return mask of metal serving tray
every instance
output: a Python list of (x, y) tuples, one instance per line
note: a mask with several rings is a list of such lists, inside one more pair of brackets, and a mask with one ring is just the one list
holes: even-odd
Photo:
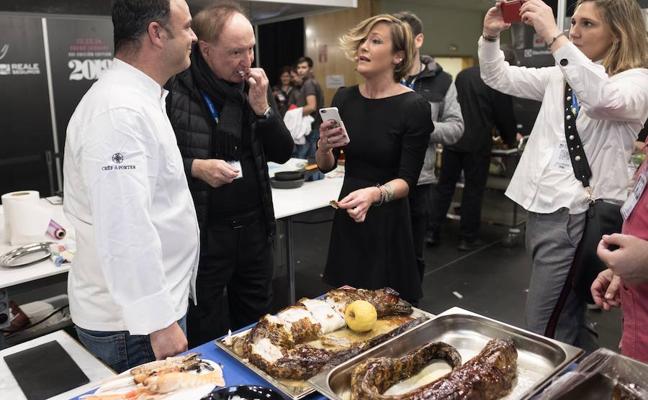
[[(284, 395), (294, 400), (300, 399), (314, 392), (315, 388), (308, 381), (300, 380), (296, 380), (276, 379), (250, 363), (247, 359), (243, 359), (233, 352), (231, 348), (224, 344), (225, 338), (220, 338), (215, 341), (216, 346), (220, 348), (231, 356), (240, 363), (251, 370), (271, 384)], [(413, 307), (413, 312), (410, 316), (414, 319), (418, 318), (431, 319), (434, 315), (420, 309)], [(232, 337), (238, 337), (248, 334), (252, 328), (232, 334)]]
[(352, 371), (356, 365), (372, 357), (398, 357), (426, 343), (442, 341), (456, 347), (465, 362), (477, 355), (491, 338), (513, 338), (518, 352), (518, 363), (517, 378), (511, 392), (504, 399), (527, 399), (539, 391), (549, 379), (561, 371), (583, 353), (581, 349), (552, 340), (459, 308), (455, 307), (420, 325), (372, 349), (308, 380), (319, 392), (332, 399), (346, 400), (350, 399), (350, 381)]
[(601, 348), (580, 361), (578, 368), (574, 371), (564, 375), (542, 393), (542, 400), (550, 400), (611, 399), (616, 386), (619, 385), (636, 398), (648, 399), (648, 365), (616, 353), (610, 350)]

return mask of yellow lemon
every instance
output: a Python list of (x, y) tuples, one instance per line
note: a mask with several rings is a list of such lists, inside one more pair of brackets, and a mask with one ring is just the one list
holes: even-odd
[(356, 300), (348, 305), (345, 310), (345, 321), (350, 329), (355, 332), (366, 332), (371, 330), (375, 324), (377, 319), (377, 313), (375, 307), (370, 303), (363, 300)]

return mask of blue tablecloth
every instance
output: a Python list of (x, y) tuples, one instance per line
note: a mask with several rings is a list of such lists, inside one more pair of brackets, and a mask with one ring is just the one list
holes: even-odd
[[(203, 358), (214, 361), (222, 365), (223, 369), (224, 378), (227, 386), (248, 385), (255, 385), (269, 387), (273, 386), (251, 370), (239, 362), (227, 353), (218, 347), (211, 341), (188, 351), (190, 352), (196, 352), (201, 354)], [(308, 400), (319, 400), (326, 398), (317, 392), (316, 392), (304, 398)], [(79, 400), (78, 396), (70, 400)], [(93, 393), (92, 391), (85, 394)]]

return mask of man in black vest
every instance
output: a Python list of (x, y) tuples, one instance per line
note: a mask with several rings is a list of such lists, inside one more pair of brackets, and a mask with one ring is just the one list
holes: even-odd
[(410, 25), (415, 39), (416, 53), (415, 58), (421, 61), (414, 64), (408, 75), (401, 83), (411, 88), (430, 102), (434, 124), (434, 131), (430, 133), (430, 137), (423, 166), (417, 186), (414, 190), (410, 190), (409, 197), (414, 243), (419, 270), (422, 281), (425, 267), (423, 256), (424, 239), (428, 225), (432, 200), (431, 196), (432, 184), (437, 180), (434, 174), (435, 156), (435, 146), (439, 143), (446, 145), (455, 143), (461, 138), (464, 129), (462, 116), (455, 87), (452, 81), (452, 77), (431, 57), (419, 54), (424, 40), (422, 21), (414, 14), (407, 11), (402, 11), (393, 15)]
[(253, 68), (255, 39), (253, 27), (236, 2), (222, 2), (198, 12), (193, 21), (193, 28), (199, 39), (193, 49), (191, 67), (170, 81), (171, 96), (167, 101), (168, 113), (176, 134), (196, 208), (201, 231), (201, 248), (197, 282), (197, 305), (190, 304), (188, 316), (189, 346), (193, 347), (253, 322), (269, 311), (272, 296), (271, 285), (273, 270), (272, 240), (275, 230), (275, 221), (267, 167), (267, 161), (283, 163), (289, 159), (293, 150), (293, 141), (277, 110), (263, 68)]

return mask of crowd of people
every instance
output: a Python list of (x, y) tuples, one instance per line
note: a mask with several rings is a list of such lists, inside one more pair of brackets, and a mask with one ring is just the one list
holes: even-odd
[[(460, 250), (470, 250), (479, 245), (480, 208), (487, 176), (493, 127), (513, 146), (516, 134), (510, 96), (542, 101), (539, 116), (506, 195), (528, 211), (526, 237), (532, 272), (526, 308), (527, 329), (591, 350), (597, 346), (585, 319), (585, 295), (575, 288), (576, 255), (584, 251), (581, 237), (592, 228), (591, 214), (601, 203), (613, 205), (625, 220), (621, 232), (601, 237), (597, 253), (608, 268), (587, 284), (596, 303), (605, 309), (622, 304), (624, 311), (622, 353), (648, 362), (648, 198), (642, 195), (648, 178), (648, 165), (638, 170), (636, 187), (628, 199), (628, 161), (638, 134), (648, 116), (648, 41), (641, 11), (635, 0), (578, 0), (568, 35), (558, 29), (552, 9), (540, 0), (524, 0), (519, 15), (544, 40), (556, 61), (555, 67), (525, 68), (507, 63), (498, 36), (511, 25), (503, 21), (500, 0), (487, 12), (478, 44), (479, 66), (462, 71), (455, 80), (431, 57), (421, 54), (424, 38), (423, 22), (412, 12), (377, 15), (364, 20), (341, 37), (341, 47), (364, 83), (338, 89), (332, 101), (344, 123), (321, 119), (317, 110), (325, 107), (322, 89), (314, 77), (312, 60), (306, 56), (281, 69), (277, 85), (271, 88), (264, 69), (254, 66), (255, 32), (239, 3), (226, 0), (205, 8), (192, 18), (185, 0), (114, 0), (112, 8), (116, 62), (83, 97), (69, 123), (65, 151), (65, 212), (77, 231), (77, 254), (69, 278), (70, 310), (80, 340), (92, 353), (119, 372), (141, 363), (173, 355), (251, 323), (269, 311), (272, 298), (274, 216), (267, 162), (285, 163), (291, 156), (314, 159), (321, 172), (333, 171), (344, 151), (345, 175), (332, 226), (323, 280), (333, 286), (349, 285), (370, 289), (390, 287), (414, 305), (423, 297), (424, 243), (435, 244), (458, 178), (464, 172)], [(438, 184), (433, 186), (436, 146), (445, 146)]]

